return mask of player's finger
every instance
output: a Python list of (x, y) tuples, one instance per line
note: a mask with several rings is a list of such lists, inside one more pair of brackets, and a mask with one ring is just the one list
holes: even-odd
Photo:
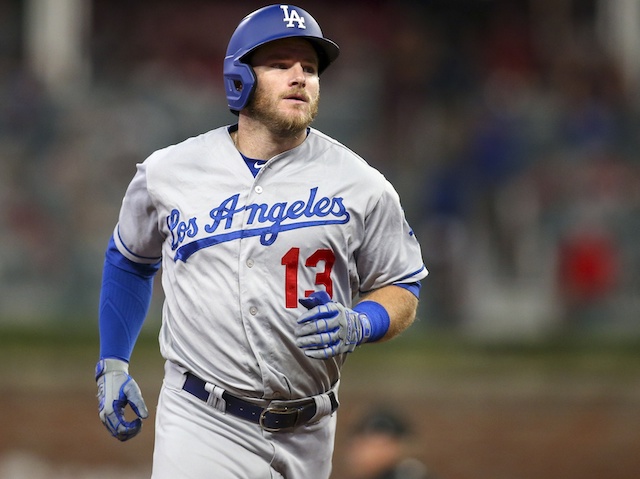
[(125, 441), (137, 435), (140, 431), (142, 427), (142, 423), (141, 419), (137, 418), (133, 421), (129, 422), (126, 421), (121, 423), (118, 427), (116, 438), (121, 441)]
[(147, 407), (143, 398), (139, 387), (136, 382), (132, 378), (124, 385), (123, 391), (127, 398), (128, 402), (138, 417), (147, 418), (149, 414)]
[(106, 428), (108, 429), (112, 436), (117, 437), (118, 431), (119, 421), (114, 412), (110, 414), (106, 415), (102, 421)]
[(107, 417), (107, 421), (105, 424), (115, 438), (121, 441), (125, 441), (133, 437), (138, 434), (142, 427), (142, 422), (140, 418), (137, 418), (132, 421), (127, 421), (125, 417), (125, 410), (123, 406), (114, 407), (114, 412)]
[(310, 334), (323, 333), (333, 331), (337, 327), (325, 319), (320, 319), (316, 321), (310, 321), (307, 323), (303, 323), (299, 324), (296, 328), (296, 336), (309, 336)]
[(315, 321), (311, 321), (298, 324), (296, 328), (295, 332), (297, 336), (306, 336), (311, 334), (329, 332), (335, 331), (339, 328), (339, 324), (336, 318), (330, 318), (328, 319), (320, 319)]
[(322, 360), (329, 359), (339, 354), (338, 348), (331, 346), (333, 347), (329, 347), (320, 349), (305, 349), (304, 352), (306, 356), (315, 359)]
[(313, 293), (308, 297), (299, 299), (300, 304), (306, 308), (311, 309), (316, 306), (329, 303), (332, 300), (326, 291), (318, 291)]
[(324, 333), (314, 334), (304, 336), (296, 337), (296, 345), (303, 349), (311, 349), (324, 348), (336, 344), (339, 340), (338, 335), (334, 332), (328, 332)]
[(324, 305), (318, 306), (306, 312), (299, 317), (297, 321), (298, 323), (302, 323), (335, 317), (339, 314), (339, 310), (331, 305)]

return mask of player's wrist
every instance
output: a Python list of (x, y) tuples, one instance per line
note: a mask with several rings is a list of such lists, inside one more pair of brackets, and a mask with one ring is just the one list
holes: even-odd
[(128, 375), (129, 363), (121, 359), (117, 358), (113, 358), (102, 358), (97, 362), (95, 370), (95, 378), (96, 380), (108, 372), (117, 371), (123, 372)]
[(362, 342), (374, 342), (383, 338), (389, 329), (390, 323), (390, 318), (388, 312), (380, 303), (366, 299), (358, 304), (352, 309), (358, 313), (363, 326), (364, 333)]

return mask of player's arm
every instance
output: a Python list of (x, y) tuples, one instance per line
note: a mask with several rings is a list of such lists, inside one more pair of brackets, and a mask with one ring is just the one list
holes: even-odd
[[(142, 426), (141, 419), (148, 417), (148, 411), (138, 386), (128, 372), (128, 364), (134, 346), (148, 312), (152, 295), (153, 279), (159, 268), (159, 264), (139, 264), (128, 259), (119, 252), (112, 237), (105, 256), (99, 311), (100, 359), (96, 366), (96, 379), (98, 387), (99, 409), (100, 418), (112, 435), (122, 441), (126, 440), (136, 435)], [(138, 417), (133, 421), (127, 421), (124, 416), (124, 410), (128, 403)]]
[[(354, 309), (357, 310), (362, 310), (368, 302), (375, 303), (383, 308), (388, 316), (389, 320), (389, 324), (386, 332), (376, 341), (385, 341), (394, 338), (408, 328), (415, 321), (418, 304), (418, 294), (420, 286), (419, 282), (408, 285), (397, 284), (386, 286), (368, 293)], [(378, 306), (373, 306), (380, 314), (384, 315), (384, 313), (379, 311)]]
[(99, 307), (100, 358), (115, 358), (128, 362), (148, 311), (151, 301), (154, 277), (160, 267), (160, 263), (151, 264), (135, 263), (127, 258), (119, 252), (112, 237), (109, 243), (105, 256)]

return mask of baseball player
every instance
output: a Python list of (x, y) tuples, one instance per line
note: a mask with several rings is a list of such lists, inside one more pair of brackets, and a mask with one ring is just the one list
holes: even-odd
[[(140, 390), (128, 370), (131, 354), (149, 307), (153, 278), (161, 266), (165, 297), (159, 343), (165, 362), (165, 375), (157, 406), (152, 478), (306, 478), (329, 478), (334, 444), (340, 372), (348, 354), (362, 344), (390, 339), (408, 327), (415, 318), (421, 281), (427, 274), (418, 242), (405, 219), (396, 191), (378, 171), (337, 141), (310, 127), (319, 106), (319, 76), (339, 55), (338, 45), (324, 37), (316, 20), (302, 8), (285, 4), (263, 7), (242, 19), (230, 40), (222, 69), (229, 109), (239, 116), (236, 124), (219, 128), (155, 152), (139, 165), (124, 197), (118, 221), (106, 252), (100, 301), (100, 358), (96, 367), (100, 418), (112, 435), (123, 441), (137, 435), (148, 412)], [(124, 415), (128, 404), (138, 417), (130, 422)]]

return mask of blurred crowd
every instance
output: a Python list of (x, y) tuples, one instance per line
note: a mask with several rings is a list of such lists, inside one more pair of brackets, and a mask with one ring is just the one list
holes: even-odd
[[(315, 126), (340, 140), (382, 171), (398, 188), (409, 220), (418, 235), (431, 276), (424, 281), (420, 320), (425, 326), (525, 334), (580, 328), (640, 331), (635, 322), (640, 305), (635, 297), (640, 281), (640, 170), (640, 97), (598, 35), (595, 1), (440, 1), (416, 2), (365, 2), (307, 1), (300, 4), (319, 20), (326, 35), (342, 47), (341, 58), (322, 79), (322, 103)], [(227, 39), (243, 15), (260, 4), (196, 0), (144, 2), (93, 0), (88, 38), (92, 72), (85, 86), (53, 95), (26, 66), (22, 52), (19, 2), (3, 2), (0, 24), (5, 47), (0, 51), (0, 243), (0, 318), (40, 317), (87, 318), (95, 314), (104, 249), (116, 219), (120, 200), (136, 165), (156, 149), (235, 120), (226, 107), (220, 76)]]

